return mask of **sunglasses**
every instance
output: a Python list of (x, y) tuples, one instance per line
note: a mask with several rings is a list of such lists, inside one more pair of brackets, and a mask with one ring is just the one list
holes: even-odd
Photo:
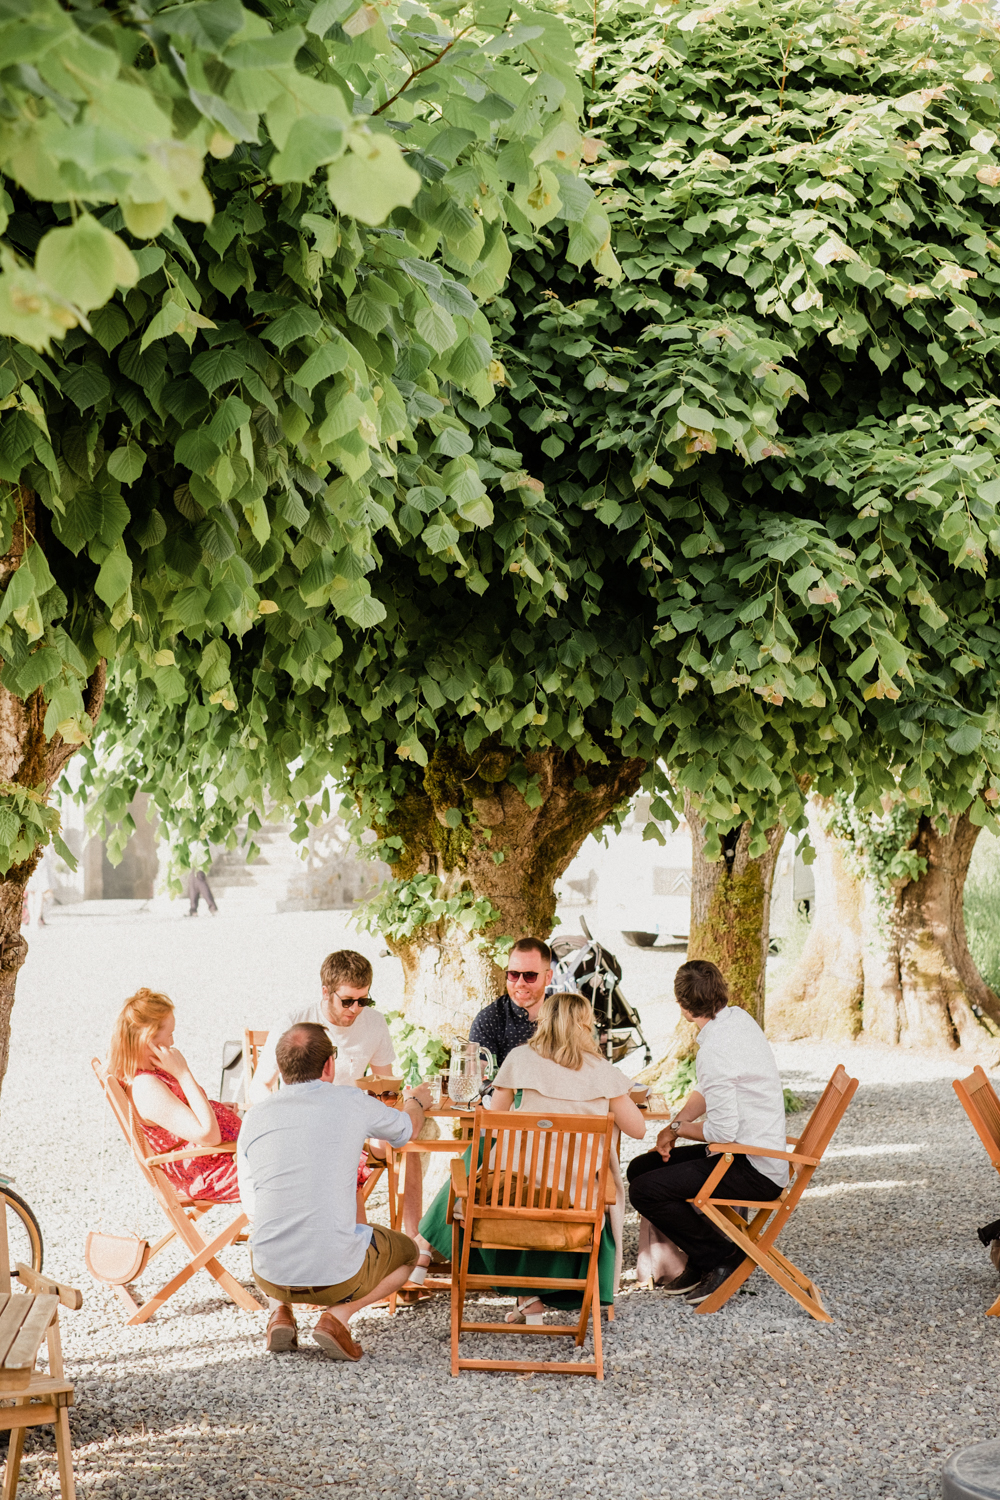
[(394, 1102), (398, 1100), (400, 1096), (398, 1091), (388, 1091), (379, 1093), (372, 1096), (383, 1102)]
[(375, 999), (370, 995), (358, 998), (346, 998), (335, 993), (335, 997), (343, 1007), (357, 1006), (362, 1008), (369, 1007), (373, 1007), (376, 1003)]
[(519, 971), (517, 970), (507, 969), (506, 974), (509, 981), (515, 983), (519, 979), (529, 984), (535, 983), (539, 976), (540, 971), (534, 970)]

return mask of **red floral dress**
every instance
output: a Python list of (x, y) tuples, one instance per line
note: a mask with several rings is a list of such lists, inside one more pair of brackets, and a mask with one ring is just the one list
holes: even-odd
[[(235, 1154), (221, 1153), (191, 1159), (163, 1164), (161, 1169), (172, 1183), (187, 1197), (193, 1200), (232, 1204), (239, 1201)], [(178, 1150), (190, 1144), (162, 1127), (138, 1117), (153, 1154), (157, 1155)], [(218, 1122), (223, 1142), (237, 1139), (241, 1125), (240, 1117), (227, 1106), (217, 1101), (208, 1101)], [(163, 1081), (179, 1100), (190, 1107), (189, 1102), (178, 1080), (166, 1072), (152, 1068), (139, 1070)]]

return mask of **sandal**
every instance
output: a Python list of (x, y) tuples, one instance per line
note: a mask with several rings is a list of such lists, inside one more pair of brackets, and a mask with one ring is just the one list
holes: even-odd
[(538, 1300), (534, 1298), (523, 1305), (519, 1303), (515, 1308), (506, 1314), (504, 1321), (509, 1324), (518, 1324), (539, 1325), (544, 1323), (544, 1310), (539, 1313), (528, 1313), (523, 1309)]

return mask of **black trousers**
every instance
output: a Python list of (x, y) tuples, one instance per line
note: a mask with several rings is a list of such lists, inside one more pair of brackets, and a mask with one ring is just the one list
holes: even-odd
[[(718, 1155), (709, 1155), (705, 1144), (673, 1149), (666, 1163), (656, 1150), (637, 1157), (628, 1165), (629, 1196), (633, 1207), (688, 1255), (689, 1268), (704, 1275), (739, 1252), (713, 1225), (686, 1200), (693, 1198), (718, 1164)], [(726, 1197), (773, 1201), (782, 1191), (743, 1156), (736, 1156), (714, 1192), (725, 1190)]]

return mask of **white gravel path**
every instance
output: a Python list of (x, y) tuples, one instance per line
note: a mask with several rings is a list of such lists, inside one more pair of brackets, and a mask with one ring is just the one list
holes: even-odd
[[(85, 1231), (96, 1226), (101, 1103), (88, 1060), (102, 1050), (121, 999), (142, 983), (166, 990), (178, 1005), (178, 1041), (214, 1093), (222, 1042), (315, 990), (321, 957), (346, 940), (373, 956), (380, 1007), (390, 1010), (401, 992), (398, 964), (377, 958), (378, 942), (346, 932), (342, 913), (272, 915), (234, 904), (215, 920), (178, 921), (180, 908), (143, 914), (127, 902), (60, 911), (36, 938), (18, 986), (12, 1061), (1, 1099), (0, 1168), (13, 1173), (43, 1222), (49, 1271), (84, 1288), (84, 1309), (62, 1317), (68, 1364), (78, 1383), (73, 1425), (80, 1496), (284, 1500), (306, 1495), (391, 1496), (398, 1500), (599, 1495), (637, 1500), (815, 1495), (906, 1500), (939, 1495), (943, 1461), (954, 1448), (997, 1436), (1000, 1323), (981, 1316), (999, 1288), (974, 1226), (1000, 1214), (1000, 1187), (949, 1086), (957, 1071), (949, 1058), (799, 1045), (778, 1049), (784, 1079), (812, 1101), (836, 1062), (844, 1060), (863, 1082), (811, 1194), (791, 1224), (783, 1248), (819, 1282), (836, 1322), (821, 1328), (759, 1274), (722, 1313), (709, 1319), (627, 1283), (606, 1340), (607, 1381), (447, 1373), (448, 1310), (444, 1299), (396, 1314), (373, 1310), (354, 1325), (367, 1352), (358, 1367), (328, 1362), (306, 1338), (298, 1356), (269, 1358), (262, 1345), (264, 1318), (236, 1310), (201, 1274), (148, 1325), (127, 1330), (113, 1296), (90, 1280), (82, 1263)], [(677, 1015), (667, 996), (678, 956), (622, 949), (626, 993), (639, 1007), (655, 1052)], [(132, 1182), (124, 1152), (109, 1131), (104, 1226), (122, 1231), (132, 1226)], [(59, 1493), (50, 1439), (39, 1433), (28, 1438), (20, 1500)], [(159, 1234), (156, 1207), (140, 1200), (142, 1232)], [(238, 1276), (248, 1279), (248, 1257), (242, 1248), (225, 1257)], [(634, 1266), (635, 1220), (628, 1229)]]

